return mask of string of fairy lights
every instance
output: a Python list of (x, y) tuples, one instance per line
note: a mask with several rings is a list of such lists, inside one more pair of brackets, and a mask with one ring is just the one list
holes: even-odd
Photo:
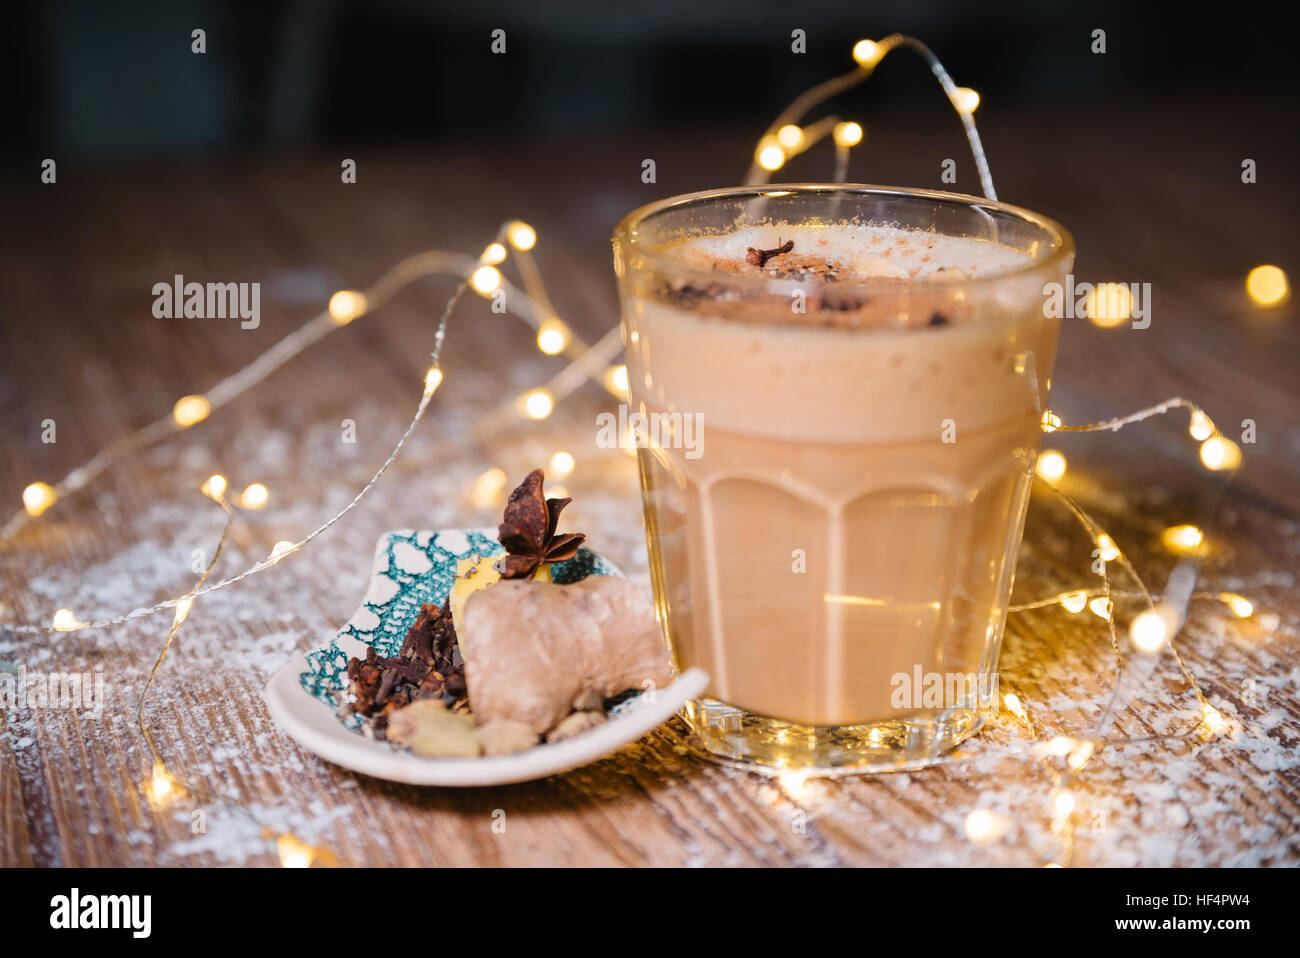
[(900, 34), (893, 34), (879, 41), (863, 38), (851, 49), (856, 68), (806, 91), (779, 113), (761, 137), (755, 150), (753, 161), (745, 179), (746, 184), (763, 184), (791, 158), (811, 148), (829, 133), (836, 148), (835, 182), (843, 182), (847, 173), (850, 150), (861, 142), (865, 134), (859, 123), (830, 116), (807, 126), (800, 125), (804, 117), (816, 107), (862, 83), (872, 75), (879, 64), (895, 49), (906, 49), (915, 52), (925, 61), (960, 119), (974, 159), (984, 195), (991, 200), (997, 200), (991, 173), (974, 118), (980, 99), (979, 94), (971, 88), (957, 86), (937, 56), (920, 40)]
[[(59, 608), (47, 625), (5, 625), (5, 631), (22, 634), (73, 632), (114, 626), (170, 608), (174, 611), (171, 625), (138, 700), (135, 718), (153, 761), (144, 789), (150, 802), (160, 808), (186, 795), (209, 802), (220, 800), (241, 814), (241, 805), (203, 786), (183, 781), (168, 769), (144, 716), (148, 695), (170, 648), (197, 599), (259, 573), (306, 546), (351, 511), (366, 496), (398, 458), (444, 378), (439, 360), (449, 317), (467, 288), (486, 298), (500, 296), (506, 311), (529, 323), (537, 332), (537, 347), (543, 354), (572, 356), (571, 362), (543, 386), (525, 391), (486, 417), (495, 422), (520, 415), (537, 421), (550, 415), (556, 403), (591, 379), (619, 398), (627, 397), (626, 366), (609, 364), (621, 347), (616, 328), (589, 348), (553, 310), (541, 275), (528, 253), (536, 243), (536, 230), (522, 221), (507, 222), (478, 259), (438, 249), (414, 255), (395, 266), (366, 291), (340, 290), (332, 295), (326, 309), (207, 392), (180, 397), (169, 414), (116, 441), (53, 485), (38, 481), (24, 488), (23, 507), (0, 531), (0, 544), (8, 545), (25, 527), (67, 496), (84, 488), (128, 454), (198, 424), (216, 410), (264, 380), (280, 366), (334, 330), (376, 310), (416, 279), (439, 274), (455, 274), (462, 279), (442, 311), (417, 410), (389, 456), (349, 503), (302, 539), (277, 541), (269, 555), (236, 574), (211, 585), (206, 584), (223, 553), (238, 509), (254, 511), (267, 507), (271, 493), (263, 483), (251, 483), (236, 496), (228, 496), (228, 481), (220, 473), (203, 480), (199, 490), (225, 511), (226, 521), (210, 562), (190, 590), (152, 606), (91, 621), (81, 621), (70, 608)], [(338, 863), (330, 849), (312, 846), (291, 833), (271, 834), (285, 866)], [(498, 498), (507, 483), (504, 471), (495, 467), (474, 483), (474, 496), (480, 503)], [(508, 257), (507, 243), (513, 249), (525, 289), (514, 288), (497, 269)], [(549, 459), (553, 475), (565, 476), (576, 468), (573, 454), (560, 450)]]
[[(505, 309), (536, 328), (538, 349), (547, 354), (569, 353), (576, 357), (545, 385), (525, 391), (485, 417), (492, 422), (523, 416), (536, 421), (550, 416), (557, 402), (591, 379), (619, 398), (626, 398), (626, 366), (607, 363), (621, 347), (616, 328), (590, 348), (550, 308), (539, 270), (523, 270), (526, 292), (514, 288), (496, 268), (508, 255), (500, 238), (489, 245), (478, 260), (445, 251), (429, 251), (402, 261), (367, 291), (341, 290), (332, 295), (328, 308), (207, 393), (184, 396), (176, 402), (172, 414), (131, 433), (68, 474), (56, 486), (34, 481), (23, 492), (24, 508), (8, 521), (1, 543), (7, 544), (30, 521), (40, 516), (68, 494), (82, 488), (127, 453), (200, 423), (213, 411), (259, 383), (283, 363), (333, 331), (380, 307), (402, 288), (419, 278), (447, 272), (462, 276), (462, 282), (447, 311), (468, 287), (487, 298), (500, 292)], [(434, 358), (424, 377), (424, 392), (415, 413), (394, 450), (369, 481), (346, 506), (300, 540), (277, 542), (269, 555), (229, 578), (197, 589), (189, 600), (223, 589), (268, 568), (311, 542), (354, 508), (396, 460), (444, 378), (437, 360), (445, 333), (446, 311), (434, 345)], [(6, 630), (24, 634), (77, 631), (114, 626), (176, 606), (187, 596), (177, 596), (131, 612), (82, 622), (70, 608), (56, 610), (48, 626), (6, 625)], [(516, 220), (502, 229), (522, 261), (537, 240), (533, 228)], [(269, 504), (270, 492), (262, 482), (247, 485), (232, 502), (243, 510), (257, 511)], [(200, 491), (220, 503), (230, 502), (226, 477), (216, 473), (202, 482)], [(560, 450), (550, 460), (560, 475), (567, 474), (572, 455)]]
[[(22, 507), (0, 529), (0, 547), (9, 547), (29, 524), (100, 477), (128, 454), (186, 431), (266, 379), (282, 365), (334, 331), (375, 312), (415, 280), (437, 275), (454, 275), (460, 281), (441, 314), (417, 409), (392, 451), (370, 479), (343, 508), (302, 538), (277, 542), (268, 555), (236, 574), (208, 585), (239, 512), (265, 509), (272, 492), (260, 481), (235, 494), (221, 473), (203, 479), (199, 490), (225, 512), (226, 521), (212, 559), (191, 587), (177, 596), (128, 613), (83, 621), (69, 608), (59, 608), (44, 625), (5, 624), (4, 631), (22, 634), (62, 633), (110, 627), (171, 608), (172, 623), (141, 694), (135, 716), (153, 761), (144, 792), (157, 807), (184, 795), (215, 798), (211, 790), (182, 783), (167, 767), (144, 718), (147, 695), (195, 600), (260, 573), (302, 549), (350, 512), (376, 485), (400, 455), (444, 378), (440, 356), (450, 315), (467, 289), (496, 302), (535, 330), (538, 351), (569, 360), (549, 381), (507, 399), (483, 417), (478, 428), (492, 429), (508, 422), (546, 419), (561, 401), (591, 381), (622, 401), (627, 398), (627, 368), (614, 361), (622, 347), (617, 326), (590, 346), (554, 310), (532, 253), (538, 238), (532, 226), (517, 220), (506, 223), (478, 257), (442, 250), (424, 251), (400, 262), (366, 290), (343, 289), (333, 293), (326, 308), (245, 366), (204, 392), (181, 396), (167, 415), (117, 440), (56, 482), (33, 481), (22, 491)], [(1114, 539), (1061, 489), (1068, 463), (1060, 450), (1044, 449), (1035, 464), (1036, 476), (1054, 491), (1094, 542), (1101, 562), (1101, 588), (1075, 589), (1010, 608), (1015, 613), (1058, 606), (1073, 615), (1088, 609), (1106, 623), (1115, 652), (1117, 679), (1108, 717), (1128, 703), (1118, 699), (1128, 662), (1122, 657), (1114, 613), (1115, 599), (1140, 601), (1145, 607), (1130, 623), (1128, 637), (1144, 669), (1151, 670), (1162, 651), (1171, 650), (1202, 709), (1199, 728), (1215, 735), (1227, 728), (1224, 718), (1206, 699), (1173, 643), (1191, 600), (1215, 600), (1243, 619), (1254, 614), (1252, 601), (1234, 592), (1185, 592), (1180, 610), (1154, 598)], [(759, 139), (746, 183), (764, 183), (789, 160), (830, 137), (835, 149), (835, 182), (845, 181), (851, 152), (866, 136), (861, 124), (831, 116), (805, 124), (804, 117), (816, 107), (863, 82), (893, 49), (912, 49), (926, 61), (963, 124), (986, 197), (997, 198), (973, 116), (981, 98), (973, 89), (956, 85), (933, 52), (914, 38), (894, 35), (879, 41), (861, 40), (852, 48), (855, 69), (806, 91), (782, 111)], [(1231, 476), (1241, 465), (1241, 451), (1196, 404), (1176, 398), (1119, 418), (1070, 427), (1049, 409), (1042, 414), (1043, 432), (1114, 431), (1179, 408), (1189, 411), (1188, 433), (1198, 444), (1204, 468)], [(1103, 745), (1109, 745), (1105, 718), (1088, 737), (1057, 736), (1035, 747), (1045, 762), (1064, 760), (1048, 803), (1053, 832), (1061, 837), (1063, 854), (1045, 864), (1067, 864), (1073, 845), (1071, 818), (1077, 802), (1068, 785)], [(1128, 286), (1097, 283), (1085, 315), (1099, 327), (1117, 326), (1129, 318)], [(1259, 306), (1275, 305), (1290, 296), (1286, 274), (1269, 264), (1250, 271), (1246, 293)], [(291, 833), (269, 833), (285, 866), (339, 863), (331, 850), (312, 846)], [(1198, 525), (1169, 526), (1161, 535), (1162, 545), (1190, 565), (1205, 557), (1208, 538)], [(994, 812), (978, 808), (965, 819), (968, 838), (981, 843), (997, 839), (1007, 824)], [(493, 466), (473, 481), (470, 500), (483, 506), (500, 498), (508, 482), (504, 470)], [(1017, 695), (1006, 692), (1000, 705), (1036, 737), (1037, 727)], [(578, 465), (572, 453), (559, 449), (550, 457), (551, 474), (563, 479)], [(1108, 568), (1114, 562), (1136, 582), (1136, 590), (1112, 590)], [(517, 266), (523, 290), (509, 283), (498, 268), (509, 259)], [(781, 779), (788, 792), (795, 792), (802, 779), (794, 773)]]

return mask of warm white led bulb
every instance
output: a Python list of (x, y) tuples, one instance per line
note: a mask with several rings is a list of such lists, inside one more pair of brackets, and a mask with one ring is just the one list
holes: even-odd
[(1137, 616), (1130, 625), (1130, 637), (1134, 645), (1139, 651), (1150, 654), (1161, 650), (1169, 637), (1169, 628), (1164, 616), (1158, 610), (1148, 609)]
[(629, 384), (628, 371), (626, 365), (620, 364), (609, 369), (605, 377), (605, 384), (607, 389), (619, 396), (626, 396)]
[(210, 404), (207, 398), (201, 395), (189, 395), (181, 398), (174, 404), (173, 415), (174, 421), (180, 426), (184, 428), (191, 426), (205, 419), (210, 414)]
[(852, 51), (853, 58), (860, 66), (867, 67), (873, 66), (882, 58), (883, 50), (879, 43), (870, 39), (862, 39), (855, 44)]
[(526, 223), (519, 221), (514, 221), (507, 231), (507, 237), (510, 243), (517, 249), (523, 251), (531, 250), (535, 245), (537, 238), (535, 230)]
[(1247, 618), (1253, 614), (1254, 608), (1253, 603), (1245, 597), (1235, 593), (1221, 593), (1220, 599), (1227, 604), (1235, 616), (1242, 618)]
[(1248, 294), (1257, 305), (1272, 306), (1285, 300), (1289, 292), (1289, 285), (1285, 272), (1277, 266), (1263, 265), (1254, 268), (1249, 272), (1246, 283)]
[(572, 473), (576, 465), (574, 457), (568, 451), (558, 451), (551, 456), (550, 464), (551, 472), (558, 477), (566, 476)]
[(351, 290), (339, 290), (331, 296), (328, 306), (328, 310), (332, 318), (340, 325), (344, 325), (366, 312), (367, 300), (363, 293)]
[(1063, 454), (1055, 450), (1044, 450), (1039, 456), (1035, 464), (1036, 474), (1049, 483), (1055, 483), (1063, 477), (1067, 468), (1067, 462)]
[(833, 140), (839, 147), (849, 147), (854, 146), (861, 142), (863, 135), (862, 127), (856, 122), (849, 121), (836, 124), (833, 130)]
[(547, 391), (539, 389), (529, 393), (524, 397), (523, 406), (525, 413), (531, 418), (537, 420), (543, 419), (550, 415), (554, 407), (553, 399)]
[(223, 475), (217, 474), (213, 474), (201, 485), (201, 491), (206, 495), (216, 500), (220, 500), (223, 496), (227, 487), (227, 480)]
[(83, 623), (78, 620), (72, 610), (65, 608), (60, 608), (54, 615), (52, 620), (51, 627), (54, 631), (66, 632), (74, 631), (82, 627)]
[(760, 166), (769, 171), (774, 171), (780, 168), (785, 163), (785, 153), (779, 145), (771, 145), (765, 147), (759, 152), (758, 161)]
[(1204, 541), (1204, 534), (1197, 526), (1189, 524), (1167, 527), (1161, 534), (1161, 541), (1165, 548), (1174, 553), (1186, 555), (1193, 555), (1199, 552)]
[(481, 295), (486, 295), (497, 289), (501, 283), (501, 274), (494, 266), (484, 265), (475, 270), (471, 275), (470, 283), (474, 290)]
[(1193, 439), (1202, 442), (1212, 436), (1215, 431), (1214, 423), (1206, 413), (1198, 409), (1190, 415), (1188, 430)]
[(540, 351), (548, 355), (557, 355), (564, 352), (568, 348), (570, 340), (570, 334), (566, 325), (559, 319), (552, 317), (545, 320), (539, 325), (537, 335), (537, 345)]
[(974, 89), (967, 87), (961, 87), (956, 89), (954, 97), (954, 102), (957, 109), (964, 113), (973, 113), (978, 107), (980, 103), (980, 96)]
[(251, 510), (259, 510), (265, 507), (269, 500), (269, 491), (263, 483), (252, 483), (244, 489), (240, 497), (240, 507)]
[(1200, 458), (1205, 467), (1214, 471), (1226, 471), (1235, 469), (1241, 464), (1242, 454), (1239, 446), (1233, 441), (1222, 436), (1213, 436), (1203, 442), (1200, 449)]
[(1088, 594), (1084, 591), (1077, 591), (1065, 594), (1060, 597), (1060, 604), (1069, 612), (1075, 614), (1079, 613), (1087, 606), (1088, 600)]
[(1111, 562), (1119, 558), (1121, 552), (1113, 538), (1104, 532), (1098, 535), (1096, 539), (1098, 555), (1104, 562)]
[(23, 505), (29, 515), (35, 517), (40, 515), (57, 501), (57, 494), (53, 487), (43, 482), (34, 482), (26, 487), (22, 494)]
[(804, 141), (804, 134), (802, 129), (798, 125), (792, 124), (787, 124), (779, 129), (776, 135), (781, 146), (792, 150), (797, 149), (803, 145)]

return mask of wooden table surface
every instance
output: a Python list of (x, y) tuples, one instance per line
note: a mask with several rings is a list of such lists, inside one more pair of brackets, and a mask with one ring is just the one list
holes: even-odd
[[(596, 386), (585, 387), (544, 422), (475, 432), (483, 410), (556, 372), (561, 362), (537, 353), (529, 329), (471, 296), (454, 316), (445, 354), (446, 383), (404, 457), (361, 506), (304, 553), (196, 604), (145, 711), (169, 768), (210, 796), (149, 801), (150, 756), (134, 723), (134, 704), (171, 620), (168, 613), (102, 631), (34, 637), (5, 631), (4, 624), (45, 622), (62, 606), (87, 619), (121, 613), (187, 589), (196, 552), (213, 548), (223, 517), (195, 488), (209, 472), (269, 486), (270, 506), (239, 517), (217, 574), (232, 573), (336, 511), (384, 459), (412, 412), (449, 279), (425, 281), (291, 361), (276, 377), (187, 432), (129, 458), (89, 490), (60, 503), (0, 551), (0, 659), (34, 673), (102, 670), (108, 701), (98, 716), (56, 709), (0, 709), (0, 865), (278, 864), (275, 835), (290, 833), (348, 865), (1296, 864), (1299, 860), (1300, 593), (1294, 581), (1300, 501), (1295, 307), (1254, 308), (1242, 291), (1249, 267), (1276, 262), (1297, 277), (1295, 128), (1283, 103), (1115, 103), (1096, 110), (980, 111), (981, 126), (1002, 198), (1056, 217), (1077, 235), (1079, 279), (1152, 283), (1150, 329), (1066, 323), (1052, 405), (1068, 423), (1115, 415), (1179, 394), (1199, 401), (1229, 433), (1253, 418), (1258, 438), (1216, 512), (1220, 479), (1201, 468), (1182, 413), (1116, 433), (1048, 436), (1070, 459), (1064, 487), (1104, 524), (1153, 587), (1162, 587), (1174, 560), (1159, 543), (1163, 527), (1193, 521), (1209, 531), (1200, 589), (1248, 595), (1256, 612), (1238, 620), (1216, 601), (1194, 601), (1178, 648), (1228, 729), (1179, 737), (1201, 714), (1169, 654), (1117, 722), (1117, 737), (1171, 737), (1102, 749), (1074, 787), (1078, 805), (1065, 832), (1050, 828), (1051, 774), (1032, 746), (1058, 734), (1083, 734), (1105, 703), (1114, 671), (1103, 620), (1054, 607), (1010, 616), (1000, 686), (1023, 700), (1032, 729), (1007, 712), (942, 765), (923, 771), (829, 781), (768, 779), (698, 759), (673, 723), (610, 758), (570, 774), (512, 787), (461, 790), (402, 787), (351, 774), (314, 757), (277, 729), (260, 699), (265, 678), (293, 653), (319, 647), (361, 599), (373, 542), (385, 529), (493, 523), (499, 508), (474, 506), (466, 493), (475, 476), (494, 465), (517, 477), (562, 447), (578, 459), (568, 520), (641, 583), (648, 582), (633, 462), (594, 445), (594, 415), (612, 403)], [(366, 150), (87, 165), (61, 158), (57, 185), (41, 185), (36, 164), (1, 178), (0, 343), (1, 502), (15, 508), (28, 481), (56, 479), (111, 441), (239, 367), (318, 310), (334, 288), (366, 286), (400, 257), (435, 246), (477, 254), (504, 218), (529, 220), (556, 308), (590, 343), (617, 320), (607, 234), (622, 212), (656, 197), (737, 182), (756, 130), (460, 145), (415, 151)], [(957, 158), (960, 190), (977, 190), (957, 124), (937, 111), (873, 128), (850, 178), (939, 188), (940, 160)], [(1017, 602), (1098, 584), (1088, 569), (1091, 545), (1053, 495), (1034, 495), (1014, 594)], [(192, 280), (262, 282), (261, 327), (242, 331), (234, 320), (155, 319), (151, 286), (179, 273)], [(1004, 813), (1011, 828), (990, 845), (969, 841), (963, 823), (975, 807)], [(825, 179), (831, 160), (822, 153), (793, 162), (789, 179)], [(338, 182), (342, 157), (358, 160), (358, 183)], [(1240, 182), (1242, 159), (1257, 160), (1258, 184)], [(656, 159), (658, 183), (640, 182), (643, 158)], [(343, 419), (356, 422), (356, 444), (340, 441)], [(55, 420), (57, 443), (40, 441), (46, 419)]]

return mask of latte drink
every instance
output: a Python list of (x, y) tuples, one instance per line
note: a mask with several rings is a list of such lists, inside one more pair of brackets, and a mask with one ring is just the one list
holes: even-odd
[(640, 425), (638, 450), (657, 612), (679, 667), (701, 666), (712, 676), (707, 694), (686, 715), (705, 746), (724, 757), (783, 768), (868, 769), (923, 765), (974, 731), (997, 700), (995, 670), (1060, 322), (1043, 314), (1043, 285), (1064, 279), (1072, 254), (1068, 234), (1034, 215), (974, 198), (847, 187), (720, 191), (672, 200), (631, 215), (615, 237), (632, 408)]

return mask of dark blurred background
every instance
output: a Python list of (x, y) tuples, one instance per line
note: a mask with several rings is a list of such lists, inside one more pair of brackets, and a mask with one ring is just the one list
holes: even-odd
[[(457, 4), (400, 0), (238, 3), (174, 0), (116, 5), (74, 0), (8, 8), (0, 43), (6, 134), (0, 144), (0, 405), (0, 429), (14, 454), (0, 469), (0, 501), (14, 501), (32, 473), (58, 477), (101, 446), (246, 364), (320, 309), (334, 289), (367, 286), (404, 256), (436, 246), (477, 254), (503, 221), (520, 217), (538, 228), (537, 258), (557, 311), (587, 343), (606, 332), (618, 316), (609, 232), (627, 211), (664, 196), (739, 183), (758, 136), (783, 106), (811, 85), (851, 69), (854, 41), (902, 32), (928, 42), (960, 83), (981, 93), (978, 121), (1000, 197), (1057, 219), (1076, 235), (1080, 280), (1152, 283), (1155, 321), (1145, 330), (1073, 322), (1064, 330), (1053, 403), (1068, 421), (1102, 418), (1173, 395), (1193, 396), (1224, 423), (1258, 420), (1261, 435), (1244, 482), (1300, 510), (1300, 386), (1295, 298), (1264, 308), (1246, 298), (1244, 279), (1253, 267), (1272, 263), (1300, 276), (1294, 9), (1275, 4), (983, 3), (943, 0), (604, 3), (519, 0)], [(354, 416), (356, 397), (383, 394), (401, 411), (426, 365), (430, 321), (442, 311), (448, 284), (429, 280), (264, 383), (233, 414)], [(848, 169), (849, 181), (980, 192), (961, 126), (922, 61), (907, 51), (889, 56), (867, 82), (811, 113), (861, 121), (867, 132)], [(524, 323), (502, 323), (480, 302), (467, 302), (448, 346), (449, 381), (439, 400), (474, 405), (535, 385), (557, 370)], [(264, 284), (262, 325), (160, 320), (151, 314), (153, 284), (175, 276)], [(1125, 455), (1124, 483), (1187, 461), (1185, 428), (1171, 417), (1136, 439), (1073, 437), (1071, 456)], [(835, 164), (824, 142), (786, 163), (776, 181), (826, 180)], [(610, 398), (594, 385), (568, 402), (573, 423)], [(59, 445), (42, 444), (39, 423), (59, 419)], [(58, 185), (42, 182), (42, 159), (57, 158)], [(506, 55), (491, 53), (491, 32), (506, 30)], [(206, 30), (206, 54), (191, 53), (192, 30)], [(341, 182), (342, 159), (356, 160), (357, 182)], [(806, 31), (806, 54), (791, 52), (793, 30)], [(1167, 457), (1148, 456), (1153, 435), (1163, 436)], [(1106, 31), (1106, 54), (1091, 52), (1095, 29)], [(1258, 164), (1257, 183), (1242, 182), (1244, 160)], [(941, 180), (941, 163), (956, 160), (956, 183)], [(656, 160), (657, 180), (642, 181), (643, 159)]]
[[(990, 108), (1090, 103), (1120, 97), (1167, 99), (1294, 93), (1293, 54), (1282, 46), (1295, 18), (1286, 7), (1115, 2), (1060, 4), (1026, 0), (993, 4), (947, 0), (897, 0), (868, 4), (820, 0), (706, 3), (693, 0), (629, 3), (512, 1), (483, 3), (336, 0), (248, 3), (184, 0), (116, 4), (75, 0), (12, 8), (1, 38), (8, 119), (2, 148), (7, 162), (30, 164), (33, 150), (113, 156), (284, 146), (422, 144), (508, 131), (512, 135), (564, 135), (581, 131), (696, 130), (725, 120), (762, 126), (779, 106), (810, 85), (851, 66), (847, 55), (855, 40), (899, 31), (921, 37), (941, 56), (957, 81), (977, 88)], [(917, 60), (897, 56), (883, 66), (868, 95), (853, 98), (864, 118), (889, 110), (939, 107), (937, 89)], [(1094, 28), (1108, 31), (1104, 70), (1089, 49)], [(189, 34), (196, 27), (207, 31), (207, 55), (192, 55)], [(507, 29), (507, 56), (490, 53), (490, 32)], [(791, 54), (791, 30), (806, 30), (807, 53)]]

